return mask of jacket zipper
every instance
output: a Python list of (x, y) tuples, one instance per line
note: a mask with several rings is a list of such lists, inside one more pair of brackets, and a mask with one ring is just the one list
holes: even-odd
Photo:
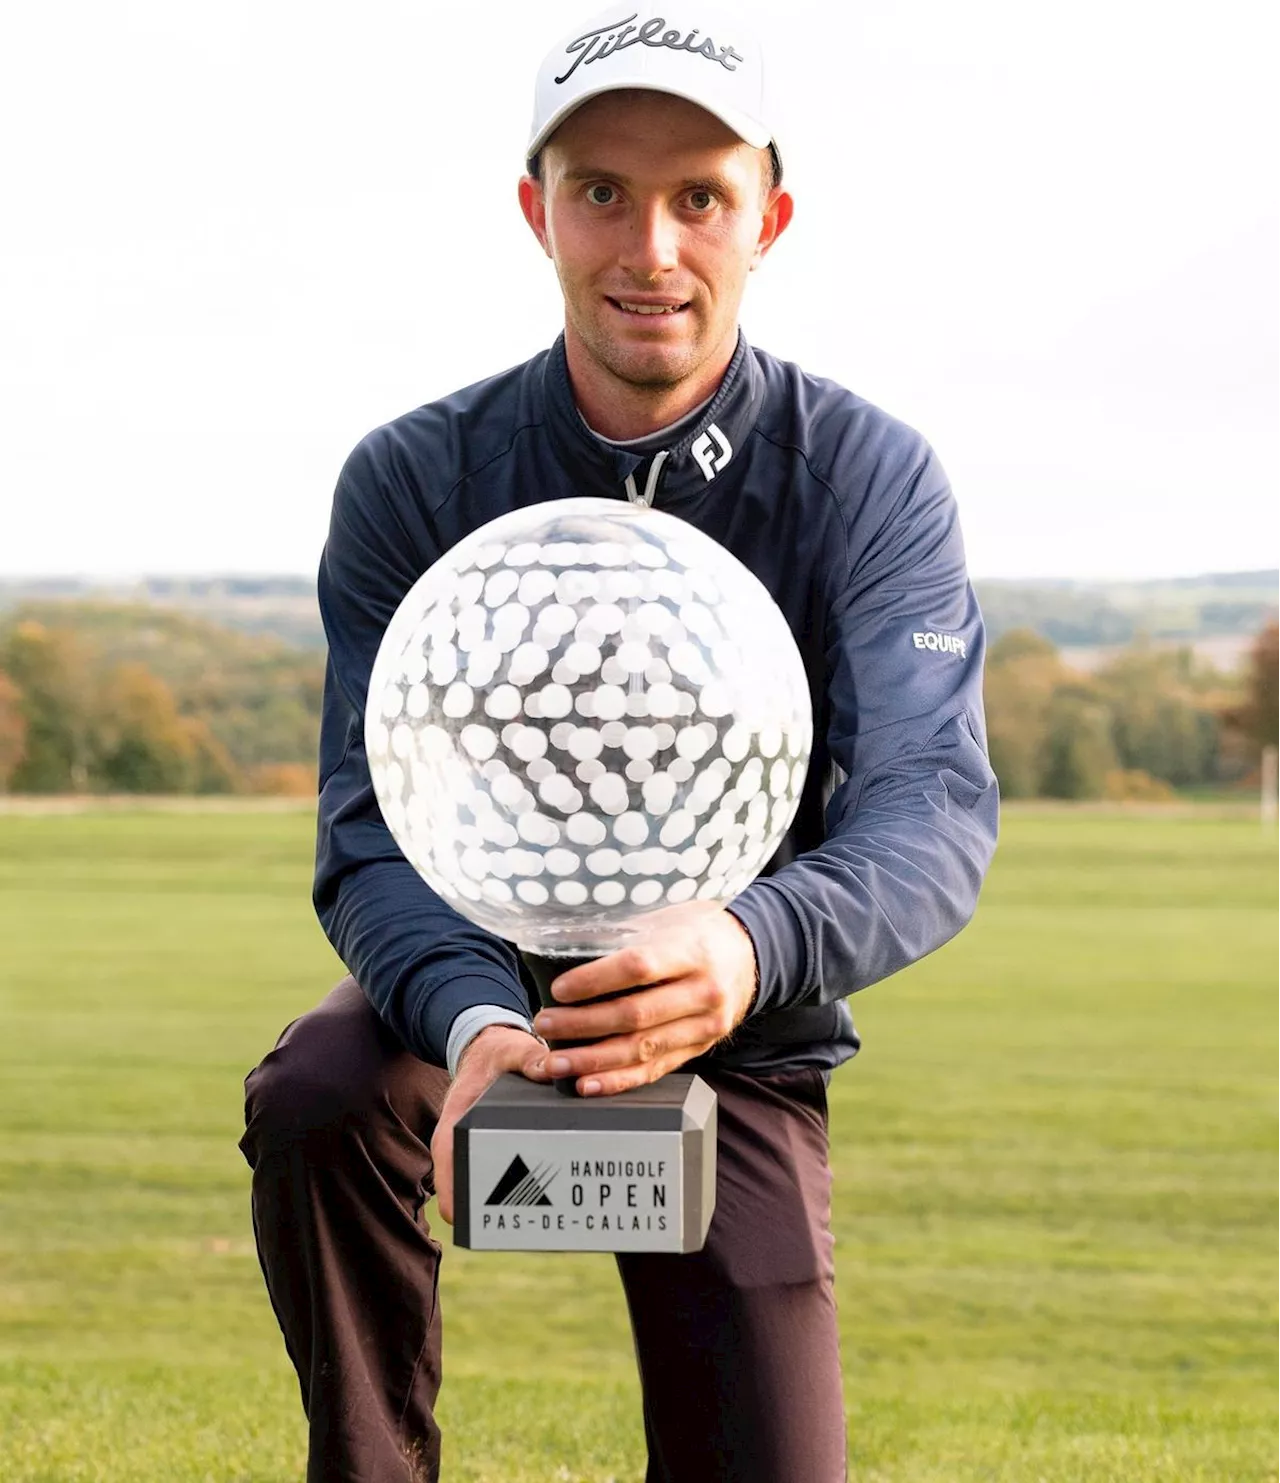
[(631, 503), (647, 508), (652, 506), (656, 495), (659, 477), (664, 464), (670, 455), (667, 449), (655, 453), (650, 464), (643, 493), (639, 492), (634, 473), (626, 475), (624, 486), (628, 499)]

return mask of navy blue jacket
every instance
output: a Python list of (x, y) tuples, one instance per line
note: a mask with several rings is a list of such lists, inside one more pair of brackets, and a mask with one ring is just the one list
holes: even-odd
[[(740, 343), (720, 390), (658, 468), (654, 505), (698, 526), (741, 559), (768, 587), (801, 647), (813, 699), (815, 738), (808, 779), (792, 829), (768, 869), (731, 906), (754, 940), (761, 985), (751, 1016), (711, 1058), (734, 1068), (834, 1067), (859, 1046), (845, 997), (940, 947), (970, 919), (997, 836), (997, 788), (986, 757), (982, 700), (983, 628), (967, 576), (954, 499), (932, 450), (915, 432), (849, 392)], [(451, 1021), (464, 1009), (484, 1003), (529, 1013), (526, 984), (515, 948), (466, 921), (436, 895), (405, 860), (381, 820), (363, 746), (363, 711), (370, 672), (384, 630), (408, 588), (440, 555), (478, 525), (518, 507), (579, 494), (626, 499), (625, 482), (644, 489), (653, 457), (605, 445), (584, 426), (573, 401), (562, 342), (523, 365), (401, 417), (366, 436), (341, 470), (319, 576), (319, 599), (330, 648), (323, 710), (315, 906), (331, 942), (387, 1024), (420, 1057), (442, 1063)]]

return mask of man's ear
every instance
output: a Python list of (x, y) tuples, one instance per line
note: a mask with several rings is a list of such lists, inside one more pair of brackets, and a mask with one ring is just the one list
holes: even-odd
[(777, 239), (791, 222), (794, 209), (793, 199), (789, 193), (779, 189), (772, 193), (764, 210), (760, 233), (751, 265), (752, 269), (758, 266)]
[(519, 180), (518, 192), (521, 209), (528, 224), (548, 257), (552, 256), (547, 238), (545, 197), (542, 184), (527, 174)]

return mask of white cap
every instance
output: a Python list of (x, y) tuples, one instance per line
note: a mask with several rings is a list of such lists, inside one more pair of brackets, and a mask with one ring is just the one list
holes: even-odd
[(714, 114), (750, 146), (763, 149), (776, 141), (765, 94), (763, 61), (759, 41), (739, 17), (692, 0), (672, 0), (671, 5), (628, 5), (625, 0), (564, 37), (545, 58), (538, 72), (532, 130), (525, 157), (532, 159), (571, 112), (596, 95), (619, 89), (646, 89), (680, 96)]

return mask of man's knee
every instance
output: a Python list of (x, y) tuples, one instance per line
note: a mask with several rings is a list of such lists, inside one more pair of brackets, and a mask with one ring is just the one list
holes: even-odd
[(246, 1134), (240, 1145), (252, 1165), (262, 1153), (316, 1143), (330, 1143), (355, 1130), (366, 1133), (397, 1116), (396, 1103), (418, 1112), (429, 1108), (433, 1076), (448, 1078), (411, 1056), (392, 1041), (352, 979), (346, 979), (323, 1003), (291, 1024), (268, 1055), (245, 1081)]
[(323, 1064), (310, 1067), (274, 1050), (245, 1080), (246, 1141), (257, 1150), (265, 1151), (332, 1137), (359, 1119), (361, 1107), (371, 1105), (349, 1078), (332, 1075), (333, 1068)]

